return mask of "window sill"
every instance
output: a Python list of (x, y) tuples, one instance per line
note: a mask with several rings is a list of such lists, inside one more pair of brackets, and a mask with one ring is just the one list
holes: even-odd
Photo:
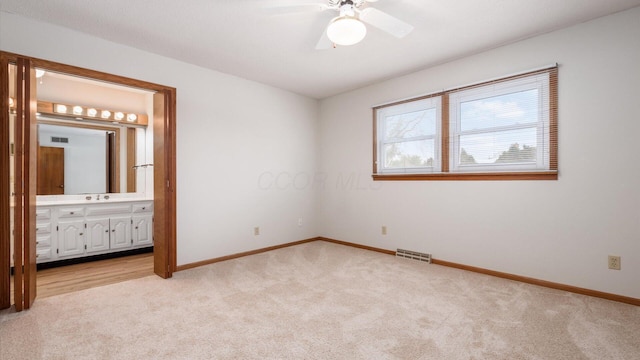
[(485, 181), (508, 180), (558, 180), (558, 175), (557, 171), (546, 171), (542, 172), (508, 172), (496, 173), (446, 173), (424, 174), (372, 174), (373, 181), (440, 181), (444, 180), (463, 181)]

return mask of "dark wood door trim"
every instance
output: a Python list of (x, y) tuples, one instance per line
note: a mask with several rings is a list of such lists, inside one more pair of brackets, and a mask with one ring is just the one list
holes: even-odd
[(175, 211), (172, 216), (167, 209), (175, 209), (176, 204), (175, 181), (176, 177), (175, 170), (175, 121), (170, 121), (175, 118), (175, 90), (168, 89), (154, 94), (154, 200), (157, 204), (154, 208), (154, 272), (165, 279), (171, 277), (176, 268), (176, 253), (175, 249), (176, 229), (176, 221), (170, 221), (170, 216), (175, 217)]
[(36, 206), (37, 184), (37, 124), (36, 113), (37, 109), (35, 68), (34, 70), (30, 60), (26, 59), (24, 62), (24, 71), (22, 72), (24, 87), (24, 152), (23, 163), (24, 172), (23, 176), (24, 190), (24, 195), (23, 200), (24, 204), (23, 227), (24, 237), (23, 241), (24, 251), (24, 300), (24, 309), (30, 309), (35, 300), (37, 292), (36, 275), (37, 270), (36, 263)]
[(11, 303), (10, 292), (10, 284), (11, 280), (9, 271), (10, 265), (10, 249), (11, 227), (10, 213), (11, 209), (10, 162), (10, 155), (6, 153), (11, 146), (10, 134), (9, 97), (9, 63), (7, 57), (0, 53), (0, 149), (4, 149), (0, 154), (0, 198), (0, 309), (4, 309), (10, 307)]

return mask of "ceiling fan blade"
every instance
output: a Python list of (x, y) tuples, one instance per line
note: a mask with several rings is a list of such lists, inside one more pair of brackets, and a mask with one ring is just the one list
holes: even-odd
[(283, 15), (316, 12), (320, 12), (330, 8), (327, 4), (319, 3), (293, 4), (295, 3), (282, 3), (284, 4), (270, 5), (263, 7), (263, 12), (272, 15)]
[(374, 8), (369, 7), (362, 10), (359, 15), (360, 20), (388, 33), (398, 38), (402, 38), (409, 34), (413, 30), (413, 26), (386, 13)]
[(327, 33), (327, 29), (325, 28), (319, 40), (316, 45), (315, 49), (318, 50), (324, 50), (329, 49), (334, 47), (332, 42), (331, 41), (328, 37)]

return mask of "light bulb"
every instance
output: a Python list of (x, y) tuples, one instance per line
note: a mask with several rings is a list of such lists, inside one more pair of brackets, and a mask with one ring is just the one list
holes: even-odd
[(107, 110), (102, 110), (101, 115), (102, 118), (107, 119), (111, 116), (111, 112)]
[(116, 112), (114, 115), (114, 119), (118, 121), (120, 121), (124, 119), (124, 113), (120, 112)]
[(55, 107), (55, 112), (60, 113), (66, 114), (67, 112), (67, 107), (65, 105), (61, 104), (56, 104)]
[(72, 111), (73, 111), (74, 116), (75, 115), (82, 115), (83, 111), (83, 108), (80, 106), (74, 106)]
[(128, 114), (127, 117), (127, 121), (131, 122), (135, 122), (137, 119), (137, 115), (135, 114)]
[(10, 109), (12, 107), (14, 107), (15, 103), (13, 98), (11, 97), (9, 97), (9, 105)]
[(88, 110), (87, 108), (87, 115), (91, 117), (96, 117), (97, 115), (97, 110), (93, 108), (89, 108)]
[(35, 73), (36, 78), (40, 78), (44, 76), (45, 72), (45, 70), (37, 69), (36, 68)]
[(344, 46), (353, 45), (363, 40), (366, 35), (366, 26), (356, 18), (348, 16), (344, 16), (333, 19), (327, 29), (327, 36), (333, 43)]

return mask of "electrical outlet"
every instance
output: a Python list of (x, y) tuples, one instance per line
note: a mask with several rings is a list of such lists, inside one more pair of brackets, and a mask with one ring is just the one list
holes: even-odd
[(382, 226), (381, 231), (382, 235), (387, 235), (387, 228), (386, 226)]
[(610, 255), (608, 257), (608, 268), (610, 269), (617, 270), (621, 270), (621, 260), (620, 256), (616, 256)]
[(260, 235), (260, 228), (258, 227), (254, 227), (254, 235), (256, 236)]

